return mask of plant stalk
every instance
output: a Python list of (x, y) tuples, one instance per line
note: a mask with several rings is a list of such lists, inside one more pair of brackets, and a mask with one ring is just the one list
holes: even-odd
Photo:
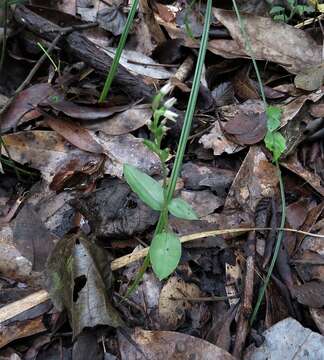
[[(155, 236), (160, 233), (166, 228), (168, 219), (168, 205), (172, 198), (176, 187), (176, 183), (180, 172), (185, 151), (191, 127), (199, 90), (202, 71), (207, 47), (211, 15), (212, 4), (212, 0), (208, 0), (206, 9), (204, 26), (202, 38), (201, 40), (197, 63), (194, 76), (192, 89), (189, 98), (187, 110), (185, 115), (184, 124), (182, 129), (177, 152), (169, 183), (166, 192), (164, 205), (160, 215), (159, 220), (154, 233)], [(125, 295), (127, 297), (136, 289), (144, 274), (150, 264), (149, 253), (145, 258), (145, 259), (133, 283)]]

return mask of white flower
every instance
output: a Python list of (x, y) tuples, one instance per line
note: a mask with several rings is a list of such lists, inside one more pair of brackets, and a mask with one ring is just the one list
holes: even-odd
[(168, 82), (160, 89), (160, 93), (164, 96), (168, 94), (173, 88), (174, 86), (169, 82)]
[(177, 101), (178, 100), (174, 97), (173, 97), (169, 99), (164, 103), (164, 107), (168, 109), (174, 106), (174, 105)]
[(166, 110), (164, 113), (164, 117), (174, 122), (176, 122), (176, 119), (178, 116), (179, 115), (169, 110)]

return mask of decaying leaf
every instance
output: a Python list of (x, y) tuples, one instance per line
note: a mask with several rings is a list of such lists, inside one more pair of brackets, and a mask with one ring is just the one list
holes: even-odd
[(42, 101), (55, 92), (54, 88), (50, 84), (46, 83), (41, 83), (32, 86), (20, 92), (13, 102), (10, 106), (1, 117), (0, 128), (1, 131), (6, 131), (11, 129), (15, 127), (19, 124), (20, 119), (27, 113), (35, 108)]
[(109, 254), (89, 240), (82, 234), (77, 234), (62, 238), (57, 244), (48, 261), (47, 268), (47, 286), (54, 304), (60, 311), (66, 309), (69, 315), (74, 337), (78, 336), (84, 328), (94, 327), (98, 325), (107, 325), (113, 327), (121, 326), (123, 323), (118, 312), (114, 308), (108, 295), (112, 280), (110, 265), (111, 258)]
[[(295, 74), (303, 70), (307, 66), (319, 65), (322, 60), (322, 46), (320, 46), (313, 40), (309, 34), (302, 30), (281, 22), (275, 22), (269, 18), (256, 16), (253, 14), (243, 14), (245, 30), (250, 41), (252, 50), (255, 57), (257, 59), (275, 62), (282, 66), (288, 71)], [(245, 40), (242, 34), (235, 12), (213, 8), (213, 14), (229, 31), (233, 40), (211, 40), (209, 43), (209, 50), (226, 58), (245, 57), (249, 57), (245, 47)]]
[(79, 211), (81, 212), (88, 221), (94, 233), (99, 237), (112, 238), (128, 236), (145, 231), (157, 221), (158, 217), (158, 213), (147, 206), (133, 193), (127, 184), (116, 179), (107, 179), (96, 192), (83, 195), (77, 199), (71, 200), (71, 204)]
[(261, 147), (257, 146), (252, 146), (242, 164), (240, 169), (235, 178), (227, 197), (225, 205), (226, 209), (237, 209), (237, 205), (243, 209), (248, 209), (254, 212), (259, 201), (265, 197), (270, 197), (274, 195), (278, 182), (276, 167), (268, 161), (265, 155), (262, 151)]
[(324, 77), (324, 64), (322, 63), (319, 65), (308, 68), (297, 74), (294, 80), (295, 87), (305, 90), (309, 91), (313, 91), (318, 89), (323, 85)]
[[(149, 57), (141, 53), (135, 51), (129, 50), (124, 50), (121, 56), (120, 63), (122, 65), (128, 70), (136, 74), (146, 76), (155, 79), (169, 79), (174, 73), (164, 68), (157, 63)], [(104, 49), (105, 53), (111, 57), (114, 57), (116, 50), (112, 48)]]
[(324, 197), (324, 189), (321, 183), (321, 179), (319, 175), (309, 171), (303, 167), (298, 158), (296, 153), (281, 162), (283, 166), (302, 178), (320, 194)]
[(234, 142), (240, 145), (252, 145), (262, 141), (267, 131), (267, 125), (266, 127), (267, 119), (265, 113), (256, 114), (251, 112), (247, 113), (239, 112), (236, 116), (232, 118), (228, 121), (224, 127), (225, 132), (230, 135)]
[(180, 300), (185, 297), (192, 298), (196, 298), (201, 296), (201, 292), (198, 286), (194, 284), (184, 282), (180, 277), (174, 276), (169, 278), (167, 282), (163, 287), (160, 294), (159, 303), (159, 315), (161, 323), (161, 329), (170, 330), (175, 330), (182, 324), (185, 319), (186, 312), (189, 312), (193, 305), (190, 301)]
[(314, 308), (320, 308), (324, 306), (324, 283), (320, 281), (313, 281), (297, 286), (291, 289), (292, 296), (296, 298), (298, 302), (304, 305)]
[(152, 111), (150, 105), (138, 105), (122, 112), (118, 113), (107, 119), (96, 121), (91, 121), (83, 122), (83, 125), (87, 128), (95, 131), (99, 130), (108, 135), (120, 135), (127, 134), (136, 130), (142, 127), (148, 123), (152, 116)]
[(119, 334), (119, 343), (122, 360), (139, 360), (137, 359), (155, 360), (161, 358), (166, 360), (187, 359), (221, 360), (235, 360), (229, 353), (214, 345), (204, 340), (191, 336), (180, 333), (168, 331), (148, 331), (139, 329), (135, 329), (132, 338), (139, 348), (145, 355), (145, 357), (121, 334)]
[[(32, 167), (41, 171), (43, 178), (50, 183), (57, 172), (67, 168), (72, 163), (75, 165), (72, 169), (80, 171), (85, 167), (102, 161), (102, 156), (100, 155), (82, 151), (65, 141), (64, 138), (52, 131), (48, 131), (34, 130), (5, 135), (3, 138), (9, 150), (12, 159), (22, 164), (27, 164)], [(120, 177), (122, 176), (122, 167), (125, 162), (138, 167), (150, 173), (158, 172), (160, 165), (158, 157), (147, 149), (140, 139), (135, 138), (133, 135), (108, 136), (103, 133), (96, 134), (92, 134), (93, 138), (104, 150), (108, 157), (105, 166), (105, 173)]]

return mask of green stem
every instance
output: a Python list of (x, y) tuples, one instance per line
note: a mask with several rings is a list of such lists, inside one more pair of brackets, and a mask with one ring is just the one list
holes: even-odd
[[(284, 234), (284, 230), (279, 230), (278, 236), (275, 247), (273, 255), (267, 274), (265, 281), (260, 289), (256, 305), (255, 305), (250, 321), (251, 327), (255, 320), (269, 282), (277, 259)], [(285, 223), (286, 211), (284, 188), (283, 180), (278, 161), (276, 161), (276, 165), (278, 174), (280, 189), (282, 210), (280, 228), (284, 228)]]
[(252, 61), (255, 71), (259, 85), (262, 99), (266, 108), (267, 104), (264, 89), (261, 77), (251, 45), (248, 34), (246, 32), (242, 17), (241, 16), (235, 0), (232, 0), (235, 11), (239, 24), (245, 43), (245, 47)]
[[(250, 320), (251, 327), (254, 322), (261, 304), (263, 300), (264, 295), (272, 274), (279, 252), (284, 232), (280, 230), (277, 238), (273, 255), (264, 283), (260, 289), (257, 301)], [(232, 0), (236, 15), (239, 22), (240, 29), (244, 38), (245, 42), (246, 49), (250, 56), (255, 70), (260, 89), (262, 100), (266, 110), (267, 104), (262, 81), (255, 58), (253, 52), (248, 35), (245, 30), (244, 24), (236, 3), (236, 0)], [(278, 160), (275, 163), (277, 170), (279, 180), (281, 201), (282, 208), (281, 221), (281, 228), (283, 228), (285, 223), (286, 212), (284, 186), (282, 176), (279, 165)]]
[(3, 34), (2, 49), (0, 61), (0, 73), (2, 72), (3, 68), (4, 61), (5, 57), (6, 46), (7, 38), (7, 29), (8, 11), (8, 0), (5, 0), (4, 5), (4, 17), (3, 30)]
[(203, 66), (207, 47), (210, 23), (211, 16), (212, 0), (208, 0), (206, 10), (204, 27), (198, 57), (197, 64), (193, 80), (193, 86), (190, 95), (187, 109), (184, 120), (184, 123), (181, 134), (174, 164), (172, 171), (171, 176), (170, 182), (167, 191), (167, 201), (170, 202), (173, 196), (176, 186), (177, 179), (179, 175), (181, 168), (186, 146), (190, 132), (198, 94), (200, 86), (200, 83)]
[(121, 55), (123, 50), (125, 46), (126, 40), (134, 18), (137, 8), (138, 4), (138, 0), (133, 0), (133, 2), (124, 28), (117, 48), (112, 64), (109, 71), (101, 94), (99, 99), (99, 103), (103, 103), (106, 99), (117, 70)]

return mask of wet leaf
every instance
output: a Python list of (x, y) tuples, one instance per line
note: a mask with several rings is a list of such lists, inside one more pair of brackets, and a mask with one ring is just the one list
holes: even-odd
[(149, 253), (150, 258), (152, 266), (154, 272), (160, 280), (164, 279), (172, 273), (176, 268), (180, 260), (181, 254), (181, 244), (179, 238), (175, 234), (163, 232), (155, 236), (152, 241), (150, 246)]
[(193, 220), (198, 220), (198, 216), (197, 215), (190, 205), (184, 200), (180, 198), (173, 198), (168, 206), (168, 209), (172, 215), (182, 219)]
[(142, 201), (153, 209), (161, 212), (163, 205), (164, 198), (162, 186), (155, 180), (151, 177), (139, 170), (135, 167), (124, 163), (123, 171), (125, 179), (131, 188), (139, 197)]
[(52, 300), (55, 306), (60, 310), (67, 309), (73, 332), (74, 338), (78, 336), (83, 329), (100, 325), (107, 325), (113, 327), (121, 326), (123, 323), (118, 313), (111, 304), (108, 292), (111, 286), (112, 278), (110, 267), (110, 263), (111, 259), (108, 253), (87, 239), (84, 235), (76, 234), (62, 239), (58, 242), (48, 261), (47, 268), (47, 286)]

